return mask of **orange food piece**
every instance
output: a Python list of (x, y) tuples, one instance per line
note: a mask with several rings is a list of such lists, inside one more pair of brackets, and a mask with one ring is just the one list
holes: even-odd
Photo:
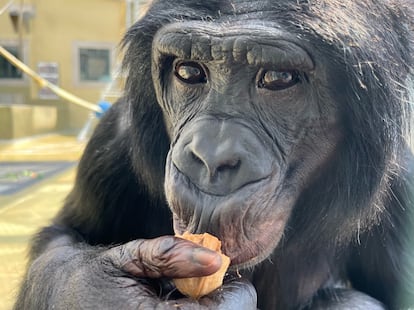
[(174, 283), (179, 291), (183, 294), (192, 298), (197, 299), (208, 294), (221, 286), (222, 286), (224, 276), (230, 264), (230, 258), (227, 256), (221, 253), (221, 241), (217, 238), (207, 233), (201, 234), (191, 234), (186, 232), (182, 235), (178, 235), (176, 236), (193, 242), (197, 244), (220, 253), (222, 261), (222, 264), (219, 270), (215, 273), (211, 275), (202, 277), (183, 278), (177, 279), (173, 279)]

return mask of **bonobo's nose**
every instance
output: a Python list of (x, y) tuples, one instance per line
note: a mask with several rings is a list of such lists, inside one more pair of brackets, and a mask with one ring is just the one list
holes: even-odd
[(245, 185), (267, 177), (271, 172), (269, 156), (264, 147), (251, 130), (239, 124), (228, 121), (222, 121), (209, 119), (196, 122), (184, 131), (173, 148), (172, 153), (172, 160), (176, 167), (194, 183), (198, 187), (203, 191), (216, 195), (226, 195), (235, 191)]
[(202, 177), (207, 177), (210, 182), (214, 182), (218, 178), (223, 178), (223, 174), (228, 174), (237, 173), (241, 167), (242, 153), (238, 146), (238, 141), (236, 141), (230, 137), (222, 138), (217, 136), (207, 140), (202, 134), (195, 133), (192, 140), (187, 146), (187, 151), (191, 157), (189, 160), (193, 161), (193, 165), (198, 165), (197, 169), (205, 169), (206, 174)]

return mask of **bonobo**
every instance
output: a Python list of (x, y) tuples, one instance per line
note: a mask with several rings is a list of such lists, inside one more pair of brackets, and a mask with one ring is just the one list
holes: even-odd
[[(79, 165), (75, 186), (53, 223), (38, 233), (32, 244), (31, 263), (16, 303), (16, 309), (177, 309), (314, 309), (319, 308), (352, 309), (377, 309), (407, 307), (400, 301), (414, 297), (413, 285), (403, 285), (413, 273), (405, 259), (412, 210), (414, 157), (409, 147), (409, 124), (413, 102), (408, 89), (413, 74), (413, 2), (404, 0), (282, 0), (276, 1), (212, 0), (160, 0), (154, 2), (145, 16), (129, 29), (124, 38), (125, 95), (103, 118), (90, 141)], [(221, 239), (223, 252), (231, 258), (231, 268), (223, 287), (197, 301), (179, 295), (171, 282), (172, 278), (203, 276), (215, 272), (220, 266), (220, 256), (172, 235), (185, 232), (197, 233), (207, 232)]]

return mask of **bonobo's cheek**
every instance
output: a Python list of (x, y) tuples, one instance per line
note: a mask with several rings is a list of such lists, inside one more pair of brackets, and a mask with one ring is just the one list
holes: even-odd
[(231, 265), (242, 268), (256, 264), (269, 256), (280, 241), (294, 201), (294, 195), (289, 195), (289, 190), (281, 186), (280, 173), (274, 172), (266, 178), (254, 183), (246, 185), (236, 191), (226, 195), (211, 195), (199, 190), (191, 181), (176, 168), (171, 159), (171, 150), (167, 158), (166, 181), (165, 186), (167, 199), (174, 216), (174, 228), (176, 233), (181, 234), (185, 231), (196, 233), (208, 232), (218, 237), (222, 242), (222, 251), (231, 258)]

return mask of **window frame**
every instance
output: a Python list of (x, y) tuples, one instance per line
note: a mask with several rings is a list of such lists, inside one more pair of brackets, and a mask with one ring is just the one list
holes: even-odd
[[(27, 75), (23, 72), (22, 73), (22, 77), (20, 78), (0, 78), (0, 86), (24, 86), (28, 84), (28, 79)], [(20, 44), (19, 40), (14, 40), (0, 39), (0, 45), (5, 48), (13, 47), (18, 49), (20, 48)], [(23, 43), (23, 54), (21, 58), (19, 58), (19, 60), (26, 64), (28, 64), (28, 45), (26, 40), (24, 40)]]
[(111, 81), (87, 81), (81, 80), (80, 63), (80, 49), (86, 49), (109, 50), (109, 75), (111, 79), (113, 72), (113, 67), (115, 56), (114, 58), (115, 52), (115, 44), (111, 43), (101, 42), (75, 42), (73, 46), (73, 61), (74, 65), (73, 80), (75, 87), (101, 87), (109, 83)]

